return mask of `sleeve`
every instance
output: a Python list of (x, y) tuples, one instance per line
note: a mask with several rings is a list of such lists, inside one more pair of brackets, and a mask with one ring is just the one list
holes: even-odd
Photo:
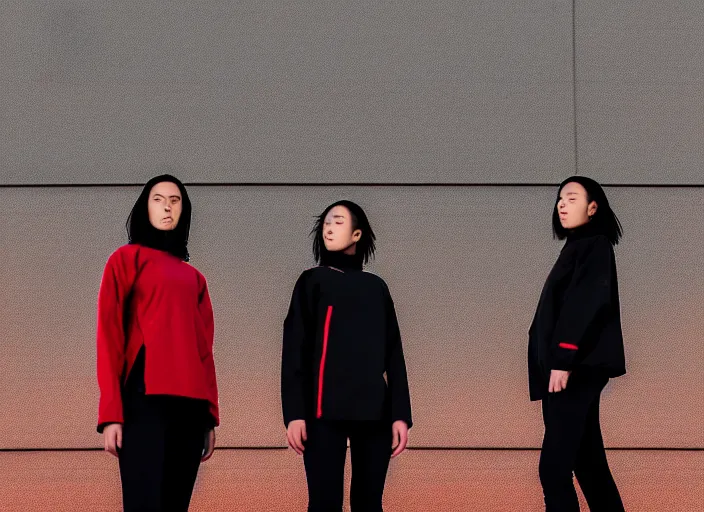
[(284, 423), (287, 428), (291, 420), (304, 419), (306, 415), (305, 386), (305, 353), (315, 330), (313, 309), (306, 274), (303, 274), (298, 280), (294, 288), (288, 312), (283, 325), (282, 359), (281, 368), (281, 398)]
[(404, 420), (410, 429), (413, 425), (412, 419), (409, 387), (400, 331), (393, 301), (387, 288), (387, 374), (391, 403), (391, 421)]
[(602, 311), (611, 305), (611, 287), (613, 250), (609, 241), (604, 237), (598, 237), (579, 259), (574, 276), (566, 292), (552, 340), (551, 349), (551, 369), (571, 370), (583, 339), (593, 322), (597, 320)]
[(214, 358), (214, 315), (211, 300), (209, 294), (207, 283), (203, 277), (199, 296), (199, 312), (201, 316), (205, 330), (204, 334), (207, 342), (207, 349), (205, 357), (202, 362), (204, 366), (208, 383), (208, 393), (210, 405), (209, 410), (211, 418), (208, 427), (213, 428), (220, 425), (219, 406), (219, 397)]
[(101, 433), (108, 423), (123, 423), (123, 410), (121, 392), (121, 381), (124, 368), (126, 340), (124, 329), (125, 309), (136, 274), (136, 251), (118, 250), (109, 258), (104, 271), (99, 291), (97, 311), (97, 377), (100, 393), (97, 430)]

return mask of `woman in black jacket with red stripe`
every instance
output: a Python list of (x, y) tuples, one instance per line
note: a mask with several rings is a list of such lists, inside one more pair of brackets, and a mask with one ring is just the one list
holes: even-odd
[(544, 286), (530, 332), (528, 361), (531, 400), (542, 400), (545, 433), (540, 458), (539, 471), (547, 512), (579, 512), (579, 505), (572, 478), (574, 472), (591, 510), (617, 512), (624, 510), (619, 493), (608, 466), (599, 421), (600, 396), (609, 379), (626, 374), (616, 267), (613, 246), (617, 244), (622, 234), (621, 226), (600, 185), (589, 178), (574, 175), (560, 185), (553, 215), (553, 229), (556, 237), (566, 242)]
[(341, 511), (343, 504), (344, 471), (347, 442), (349, 437), (353, 473), (350, 502), (353, 511), (377, 512), (382, 510), (382, 495), (390, 458), (399, 454), (406, 448), (408, 429), (412, 426), (409, 390), (399, 329), (393, 303), (386, 283), (379, 276), (363, 271), (363, 266), (375, 253), (375, 237), (365, 213), (358, 205), (349, 201), (340, 201), (330, 206), (319, 216), (312, 232), (314, 257), (320, 265), (303, 272), (295, 285), (289, 311), (284, 324), (282, 359), (282, 405), (289, 446), (304, 457), (309, 493), (309, 511)]

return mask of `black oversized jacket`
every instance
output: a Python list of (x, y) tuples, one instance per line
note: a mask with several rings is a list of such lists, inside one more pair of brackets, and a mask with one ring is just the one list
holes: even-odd
[(284, 323), (281, 380), (283, 417), (286, 426), (291, 420), (320, 418), (334, 420), (402, 420), (412, 426), (410, 398), (405, 364), (399, 329), (393, 303), (386, 283), (378, 276), (362, 271), (360, 261), (339, 254), (332, 263), (336, 266), (320, 266), (304, 271), (295, 285), (289, 311)]
[(599, 373), (610, 378), (625, 374), (625, 359), (620, 317), (620, 308), (616, 267), (613, 247), (604, 235), (596, 234), (588, 224), (570, 235), (545, 283), (529, 334), (528, 358), (530, 398), (535, 401), (544, 398), (548, 391), (549, 376), (552, 369), (567, 370), (580, 369)]

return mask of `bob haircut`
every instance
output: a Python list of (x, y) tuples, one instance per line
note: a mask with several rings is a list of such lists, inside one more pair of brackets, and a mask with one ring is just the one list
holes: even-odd
[(325, 261), (330, 253), (325, 247), (322, 230), (324, 225), (325, 219), (330, 211), (337, 206), (343, 206), (347, 208), (351, 214), (352, 230), (360, 229), (362, 233), (360, 240), (357, 243), (357, 248), (355, 256), (361, 260), (364, 265), (374, 258), (376, 247), (375, 243), (376, 237), (370, 224), (366, 214), (362, 208), (354, 202), (346, 200), (342, 200), (334, 203), (329, 206), (316, 218), (314, 226), (310, 233), (313, 238), (313, 253), (316, 263), (320, 264)]
[[(555, 206), (559, 202), (560, 194), (565, 186), (569, 183), (577, 183), (583, 186), (587, 193), (587, 203), (596, 202), (598, 207), (596, 212), (589, 222), (595, 233), (605, 235), (612, 245), (617, 245), (623, 234), (623, 230), (620, 222), (613, 210), (611, 208), (605, 193), (601, 185), (594, 180), (583, 176), (572, 176), (561, 183), (558, 190)], [(564, 228), (561, 224), (557, 208), (553, 208), (552, 217), (552, 224), (554, 237), (560, 240), (564, 239), (570, 234), (570, 230)]]

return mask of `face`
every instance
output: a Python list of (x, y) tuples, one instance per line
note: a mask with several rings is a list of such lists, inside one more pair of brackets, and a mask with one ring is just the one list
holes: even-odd
[(167, 231), (175, 229), (178, 223), (182, 210), (182, 196), (179, 188), (175, 183), (167, 182), (162, 182), (157, 184), (151, 189), (148, 201), (148, 207), (149, 219), (152, 225), (157, 229)]
[(588, 195), (586, 190), (581, 184), (572, 182), (565, 185), (561, 190), (559, 199), (556, 206), (562, 227), (569, 230), (575, 229), (588, 223), (597, 210), (597, 203), (594, 201), (588, 202)]
[(356, 243), (360, 240), (362, 233), (360, 229), (353, 229), (352, 221), (352, 217), (349, 210), (344, 206), (338, 206), (331, 209), (324, 220), (323, 227), (323, 238), (326, 249), (331, 252), (344, 251), (348, 254), (354, 254), (356, 249)]

